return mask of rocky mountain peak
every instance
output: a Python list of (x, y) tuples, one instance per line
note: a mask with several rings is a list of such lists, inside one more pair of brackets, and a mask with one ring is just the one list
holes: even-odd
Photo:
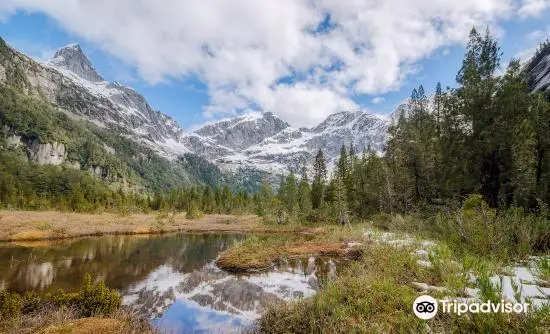
[(196, 134), (208, 138), (221, 145), (234, 149), (244, 149), (252, 145), (259, 143), (265, 139), (272, 136), (289, 127), (289, 124), (270, 112), (264, 113), (253, 113), (229, 119), (218, 121), (204, 126), (195, 131)]
[(358, 117), (365, 115), (371, 115), (360, 111), (344, 111), (336, 113), (330, 115), (321, 123), (317, 126), (312, 129), (313, 132), (321, 132), (326, 130), (330, 128), (347, 126), (351, 124), (356, 121)]
[(84, 53), (79, 44), (71, 44), (61, 48), (55, 53), (54, 58), (49, 62), (58, 68), (62, 68), (70, 71), (81, 78), (93, 82), (100, 82), (104, 80), (97, 72), (88, 58)]

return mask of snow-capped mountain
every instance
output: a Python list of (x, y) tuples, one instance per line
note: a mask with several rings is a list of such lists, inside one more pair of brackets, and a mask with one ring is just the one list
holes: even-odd
[[(261, 170), (287, 174), (288, 170), (297, 171), (304, 165), (309, 167), (317, 150), (322, 149), (329, 162), (329, 168), (333, 166), (332, 161), (339, 156), (342, 144), (354, 146), (356, 151), (360, 152), (369, 148), (382, 153), (387, 137), (387, 131), (389, 122), (385, 119), (363, 111), (349, 112), (348, 111), (333, 114), (320, 124), (311, 128), (295, 128), (287, 126), (273, 135), (267, 137), (260, 141), (232, 154), (220, 157), (216, 160), (219, 164), (252, 166)], [(281, 124), (281, 120), (271, 113), (265, 113), (254, 121), (248, 120), (250, 127), (254, 128), (269, 121)], [(219, 127), (224, 128), (224, 124), (220, 122)]]
[[(72, 112), (77, 111), (98, 124), (118, 129), (125, 134), (150, 146), (162, 155), (169, 157), (176, 156), (189, 151), (179, 139), (184, 132), (172, 118), (158, 111), (152, 109), (143, 96), (132, 89), (116, 82), (107, 82), (99, 75), (79, 45), (72, 44), (58, 50), (55, 54), (54, 58), (44, 63), (43, 71), (56, 87), (55, 98), (57, 104)], [(76, 98), (81, 101), (83, 99), (82, 103), (75, 103)], [(57, 72), (53, 74), (50, 70)], [(39, 83), (39, 87), (43, 86)]]
[(336, 113), (332, 115), (320, 124), (311, 128), (294, 128), (271, 112), (249, 114), (206, 124), (192, 133), (186, 133), (168, 116), (152, 109), (143, 96), (130, 88), (119, 84), (106, 82), (97, 72), (78, 44), (72, 44), (57, 51), (53, 59), (43, 64), (57, 71), (74, 84), (98, 100), (96, 104), (98, 108), (107, 107), (111, 112), (111, 117), (97, 117), (98, 113), (87, 112), (87, 116), (102, 123), (113, 123), (127, 130), (128, 134), (147, 144), (166, 157), (174, 158), (181, 154), (189, 152), (200, 155), (229, 169), (243, 168), (252, 169), (273, 173), (285, 173), (291, 170), (297, 171), (302, 165), (310, 163), (313, 156), (319, 148), (323, 149), (329, 161), (339, 156), (341, 144), (353, 145), (360, 151), (369, 147), (377, 151), (382, 151), (387, 138), (388, 121), (364, 111)]
[[(153, 109), (142, 95), (131, 88), (115, 82), (108, 82), (98, 73), (79, 45), (71, 44), (58, 50), (53, 59), (40, 63), (12, 49), (9, 62), (17, 62), (18, 67), (23, 69), (27, 81), (25, 89), (29, 95), (39, 96), (74, 117), (87, 120), (150, 147), (163, 157), (174, 160), (185, 153), (197, 154), (229, 170), (253, 170), (271, 173), (286, 173), (290, 170), (296, 171), (305, 164), (310, 165), (313, 156), (319, 148), (323, 149), (327, 158), (331, 160), (338, 156), (342, 144), (353, 144), (359, 152), (368, 147), (381, 152), (386, 141), (388, 121), (364, 111), (334, 113), (320, 124), (310, 128), (294, 128), (271, 112), (243, 115), (206, 124), (192, 132), (184, 132), (171, 117)], [(0, 82), (3, 82), (2, 69), (0, 65)]]
[(81, 48), (78, 44), (70, 44), (65, 47), (60, 49), (55, 53), (54, 58), (49, 61), (50, 64), (55, 67), (65, 69), (86, 80), (92, 82), (102, 82), (104, 80), (97, 72), (89, 60), (84, 54)]
[(289, 124), (279, 118), (270, 112), (264, 113), (255, 113), (219, 121), (205, 125), (195, 131), (196, 134), (209, 139), (219, 144), (235, 150), (240, 150), (248, 148), (252, 145), (260, 143), (265, 139), (276, 134), (289, 127)]

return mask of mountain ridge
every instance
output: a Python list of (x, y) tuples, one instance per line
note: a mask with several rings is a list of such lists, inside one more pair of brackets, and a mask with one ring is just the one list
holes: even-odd
[[(189, 133), (183, 131), (172, 118), (158, 111), (153, 111), (143, 96), (131, 88), (115, 83), (107, 83), (97, 72), (78, 44), (71, 44), (60, 49), (52, 59), (44, 64), (57, 70), (98, 97), (105, 97), (119, 107), (122, 115), (130, 118), (130, 127), (140, 139), (164, 156), (172, 160), (184, 153), (194, 153), (214, 162), (231, 171), (240, 168), (255, 169), (265, 172), (278, 174), (298, 169), (300, 165), (308, 164), (316, 150), (328, 147), (327, 153), (329, 161), (335, 158), (339, 151), (341, 144), (357, 144), (364, 147), (369, 146), (380, 152), (386, 139), (383, 133), (387, 130), (385, 126), (378, 124), (372, 125), (382, 133), (362, 134), (352, 129), (338, 131), (334, 128), (349, 126), (341, 115), (351, 116), (356, 120), (364, 119), (365, 124), (372, 124), (377, 117), (364, 111), (334, 113), (315, 127), (297, 129), (273, 113), (269, 112), (247, 114), (208, 123)], [(308, 137), (308, 144), (300, 142), (302, 137)], [(357, 124), (357, 128), (368, 131), (364, 125)], [(384, 123), (384, 119), (378, 118), (378, 123)], [(287, 135), (287, 131), (292, 131), (291, 136)]]
[[(340, 146), (354, 144), (359, 150), (370, 147), (382, 153), (386, 138), (387, 121), (365, 111), (335, 113), (319, 124), (310, 128), (295, 128), (275, 114), (268, 112), (247, 114), (206, 124), (191, 132), (185, 132), (173, 118), (151, 107), (144, 96), (132, 88), (113, 82), (106, 81), (98, 72), (78, 44), (71, 44), (59, 49), (51, 60), (40, 63), (6, 45), (12, 54), (7, 59), (8, 68), (13, 61), (21, 71), (22, 85), (27, 94), (45, 99), (72, 117), (89, 121), (100, 127), (145, 145), (161, 156), (171, 161), (177, 161), (183, 154), (196, 154), (216, 164), (223, 170), (234, 173), (240, 170), (255, 171), (271, 174), (284, 174), (290, 171), (297, 171), (301, 166), (310, 164), (314, 153), (320, 148), (324, 149), (329, 163), (339, 154)], [(0, 72), (0, 81), (6, 80)]]
[[(173, 118), (151, 107), (144, 96), (132, 88), (113, 82), (107, 81), (98, 73), (78, 43), (59, 48), (52, 60), (40, 63), (6, 45), (2, 50), (4, 66), (0, 66), (0, 82), (5, 82), (22, 88), (28, 95), (37, 96), (51, 103), (71, 117), (81, 118), (150, 148), (156, 153), (172, 162), (177, 162), (180, 157), (186, 154), (195, 154), (215, 164), (222, 170), (233, 173), (244, 170), (272, 174), (284, 174), (290, 171), (296, 172), (303, 166), (309, 167), (317, 150), (323, 149), (330, 170), (340, 152), (341, 145), (353, 145), (357, 153), (369, 149), (380, 153), (384, 152), (390, 124), (397, 114), (403, 112), (403, 104), (386, 118), (364, 111), (343, 111), (332, 114), (316, 126), (296, 128), (271, 112), (251, 113), (207, 123), (190, 132), (185, 132)], [(530, 89), (550, 92), (550, 46), (546, 43), (526, 67)], [(62, 156), (66, 153), (61, 147), (55, 146), (59, 152), (51, 152)], [(36, 154), (32, 156), (48, 156), (48, 153)]]

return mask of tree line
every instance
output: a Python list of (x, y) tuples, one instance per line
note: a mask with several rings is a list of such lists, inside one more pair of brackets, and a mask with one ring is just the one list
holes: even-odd
[(457, 87), (444, 89), (437, 82), (433, 96), (428, 97), (422, 85), (414, 89), (407, 104), (400, 107), (390, 128), (386, 152), (382, 155), (367, 148), (359, 148), (350, 143), (343, 145), (335, 166), (328, 166), (322, 150), (318, 150), (310, 170), (305, 165), (297, 174), (293, 172), (281, 177), (279, 187), (271, 187), (267, 179), (259, 191), (238, 190), (219, 184), (158, 189), (155, 193), (127, 193), (121, 190), (113, 190), (85, 173), (58, 167), (24, 164), (21, 158), (15, 159), (14, 154), (4, 150), (0, 156), (1, 166), (0, 202), (4, 207), (37, 208), (51, 207), (77, 211), (95, 211), (99, 210), (132, 211), (166, 210), (179, 211), (197, 210), (206, 213), (254, 213), (276, 223), (297, 222), (336, 222), (344, 224), (355, 218), (364, 218), (377, 213), (396, 213), (417, 212), (458, 206), (470, 194), (480, 193), (489, 207), (503, 209), (516, 206), (527, 212), (541, 212), (550, 202), (550, 106), (541, 93), (529, 91), (526, 74), (518, 60), (512, 60), (503, 75), (498, 75), (502, 55), (496, 41), (488, 32), (481, 34), (472, 29), (462, 64), (456, 77)]
[[(316, 221), (327, 220), (344, 223), (355, 217), (363, 218), (378, 213), (399, 213), (435, 211), (459, 206), (470, 194), (480, 194), (489, 207), (494, 209), (521, 208), (527, 213), (545, 212), (550, 200), (550, 104), (541, 93), (529, 90), (527, 73), (518, 60), (511, 60), (502, 76), (498, 74), (502, 54), (497, 42), (488, 31), (482, 34), (473, 29), (470, 34), (463, 61), (456, 77), (457, 87), (444, 90), (439, 82), (435, 86), (435, 93), (428, 98), (422, 85), (414, 89), (407, 104), (398, 109), (389, 130), (389, 139), (384, 156), (365, 148), (359, 153), (352, 144), (342, 147), (340, 156), (329, 178), (322, 150), (318, 150), (313, 167), (313, 176), (310, 183), (304, 168), (299, 182), (293, 172), (281, 180), (278, 193), (269, 201), (269, 191), (263, 190), (264, 202), (270, 202), (278, 221), (289, 219)], [(540, 58), (540, 51), (534, 56)]]

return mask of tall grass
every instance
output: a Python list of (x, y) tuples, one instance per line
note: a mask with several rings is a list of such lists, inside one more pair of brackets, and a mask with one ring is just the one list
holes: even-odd
[(439, 212), (429, 218), (412, 215), (380, 215), (373, 217), (375, 226), (387, 230), (406, 231), (441, 240), (447, 243), (454, 253), (462, 257), (468, 255), (487, 257), (505, 260), (516, 260), (530, 254), (544, 253), (550, 251), (550, 221), (546, 212), (532, 213), (525, 213), (523, 209), (513, 208), (497, 211), (489, 207), (483, 200), (481, 195), (471, 195), (458, 210), (447, 212)]
[[(336, 280), (330, 281), (312, 298), (289, 303), (280, 303), (269, 307), (257, 324), (250, 332), (259, 333), (546, 333), (550, 325), (549, 308), (521, 314), (489, 314), (485, 313), (462, 315), (441, 312), (433, 319), (427, 321), (421, 320), (414, 315), (412, 308), (413, 302), (418, 295), (410, 286), (413, 281), (424, 281), (431, 278), (431, 269), (422, 268), (417, 265), (416, 260), (410, 253), (410, 249), (379, 245), (366, 245), (362, 257), (341, 272)], [(481, 299), (500, 301), (500, 287), (491, 284), (488, 276), (480, 276), (478, 283), (481, 287)]]

